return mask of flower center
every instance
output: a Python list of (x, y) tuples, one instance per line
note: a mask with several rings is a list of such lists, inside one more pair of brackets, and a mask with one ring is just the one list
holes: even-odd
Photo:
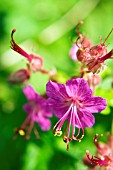
[(71, 103), (72, 101), (73, 105), (75, 105), (78, 110), (81, 106), (82, 107), (83, 104), (81, 102), (78, 98), (73, 97)]

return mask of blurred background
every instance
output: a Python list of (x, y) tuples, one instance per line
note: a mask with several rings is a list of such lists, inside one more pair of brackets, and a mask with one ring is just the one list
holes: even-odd
[[(26, 66), (26, 59), (10, 49), (10, 35), (13, 28), (17, 30), (14, 36), (17, 43), (25, 50), (30, 53), (34, 52), (43, 56), (44, 62), (44, 68), (49, 70), (55, 68), (58, 70), (60, 77), (60, 81), (63, 82), (75, 74), (75, 70), (77, 66), (69, 57), (69, 51), (72, 45), (71, 38), (74, 37), (76, 38), (75, 27), (80, 20), (84, 20), (84, 24), (80, 26), (80, 31), (90, 39), (95, 45), (100, 43), (99, 37), (100, 35), (105, 38), (113, 27), (113, 1), (103, 0), (47, 0), (18, 0), (20, 1), (12, 0), (13, 1), (5, 0), (0, 2), (0, 104), (1, 108), (0, 115), (0, 170), (75, 170), (85, 170), (88, 168), (82, 163), (82, 159), (85, 155), (86, 150), (88, 150), (93, 154), (95, 154), (95, 147), (93, 143), (93, 138), (95, 133), (104, 134), (101, 140), (106, 141), (107, 137), (106, 133), (111, 131), (113, 104), (113, 92), (112, 88), (113, 62), (112, 60), (106, 61), (108, 68), (101, 74), (102, 82), (96, 91), (96, 95), (100, 95), (102, 97), (107, 98), (108, 103), (108, 107), (103, 113), (95, 115), (96, 122), (93, 128), (85, 128), (85, 136), (81, 143), (75, 142), (70, 142), (70, 150), (66, 151), (65, 143), (62, 141), (62, 137), (54, 137), (51, 130), (47, 132), (44, 132), (37, 126), (41, 139), (36, 141), (34, 134), (32, 133), (29, 141), (25, 141), (23, 137), (19, 135), (16, 140), (13, 140), (14, 133), (14, 129), (20, 126), (25, 119), (26, 115), (22, 108), (26, 102), (26, 98), (22, 92), (22, 85), (10, 85), (7, 80), (9, 75), (13, 72)], [(30, 84), (41, 94), (45, 94), (45, 86), (48, 80), (48, 76), (38, 73), (33, 74), (28, 84)], [(109, 52), (113, 47), (113, 32), (107, 41)], [(52, 123), (52, 128), (58, 119), (53, 116), (51, 119)]]

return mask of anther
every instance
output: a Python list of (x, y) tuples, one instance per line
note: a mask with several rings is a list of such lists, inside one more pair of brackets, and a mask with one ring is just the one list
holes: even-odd
[(62, 131), (59, 130), (54, 132), (54, 136), (61, 136), (62, 135)]
[(21, 129), (18, 131), (18, 133), (19, 135), (24, 136), (25, 135), (25, 131)]

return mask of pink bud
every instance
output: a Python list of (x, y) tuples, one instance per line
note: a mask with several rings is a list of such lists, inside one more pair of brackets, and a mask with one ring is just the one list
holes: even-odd
[(26, 69), (21, 69), (11, 74), (8, 79), (8, 82), (12, 84), (20, 84), (25, 82), (29, 80), (30, 76), (30, 71)]

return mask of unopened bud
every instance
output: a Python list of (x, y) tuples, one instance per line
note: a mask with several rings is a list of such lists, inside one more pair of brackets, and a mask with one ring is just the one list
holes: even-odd
[(12, 84), (20, 84), (25, 82), (29, 80), (30, 76), (30, 71), (26, 69), (21, 69), (11, 74), (8, 79), (8, 82)]

